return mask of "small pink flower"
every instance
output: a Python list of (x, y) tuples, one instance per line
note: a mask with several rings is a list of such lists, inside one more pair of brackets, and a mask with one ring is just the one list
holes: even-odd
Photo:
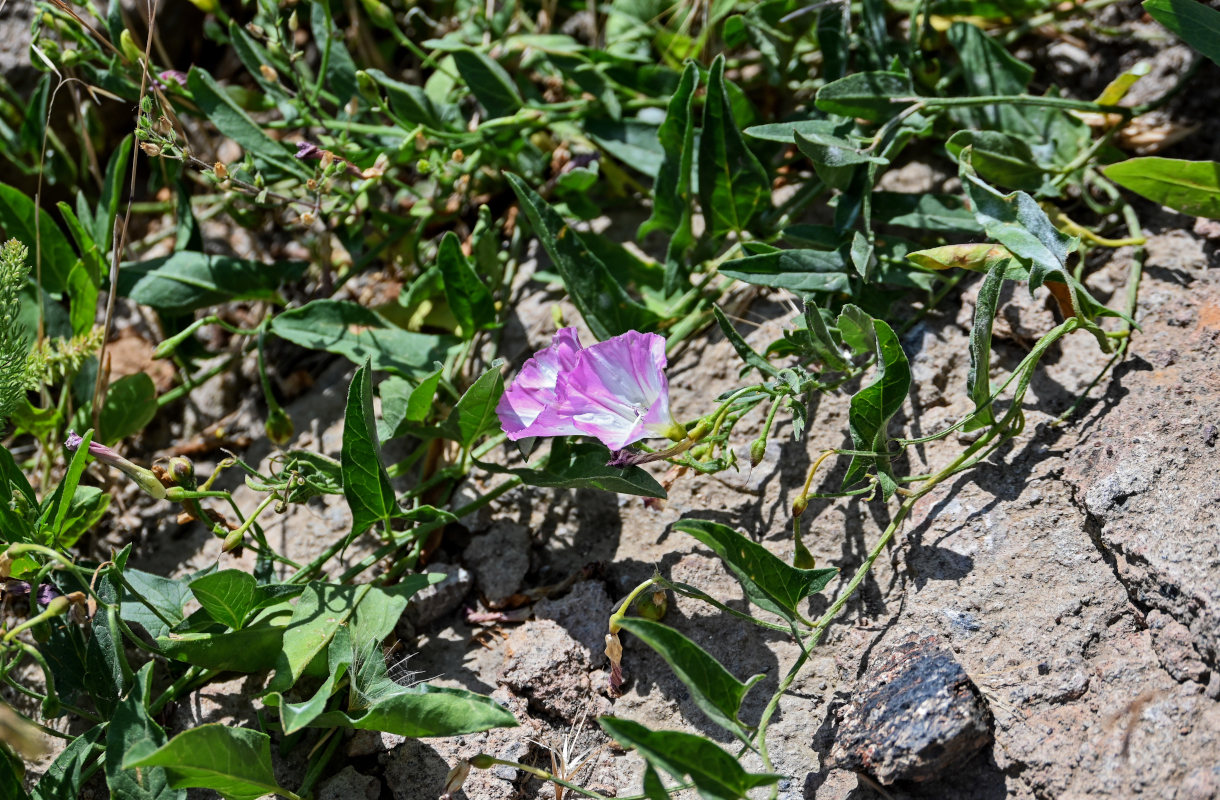
[(515, 383), (505, 392), (497, 408), (504, 430), (512, 440), (531, 436), (592, 435), (615, 452), (648, 437), (685, 438), (686, 430), (672, 419), (669, 405), (664, 338), (656, 334), (631, 331), (582, 349), (574, 328), (565, 328), (557, 333), (549, 349), (540, 351), (525, 364)]

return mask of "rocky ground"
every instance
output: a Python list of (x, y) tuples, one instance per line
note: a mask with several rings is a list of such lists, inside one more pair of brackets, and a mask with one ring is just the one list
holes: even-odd
[[(1137, 332), (1130, 353), (1065, 425), (1053, 423), (1106, 363), (1091, 337), (1077, 333), (1054, 352), (1030, 392), (1027, 432), (999, 455), (924, 499), (782, 703), (769, 737), (784, 798), (934, 797), (939, 798), (1211, 798), (1220, 793), (1220, 679), (1217, 674), (1220, 554), (1220, 473), (1215, 469), (1220, 412), (1220, 273), (1213, 241), (1182, 229), (1192, 221), (1145, 209), (1151, 222)], [(363, 732), (347, 741), (319, 798), (435, 798), (452, 763), (478, 752), (551, 767), (552, 753), (592, 754), (575, 777), (583, 786), (624, 795), (638, 790), (638, 761), (609, 745), (588, 720), (606, 712), (728, 740), (699, 712), (663, 661), (625, 636), (627, 684), (623, 697), (610, 698), (602, 646), (606, 619), (616, 602), (656, 568), (739, 608), (746, 607), (740, 588), (710, 553), (670, 525), (684, 516), (708, 518), (736, 526), (784, 557), (792, 557), (789, 508), (814, 454), (845, 442), (845, 401), (823, 399), (814, 410), (808, 451), (782, 431), (755, 470), (680, 479), (663, 509), (607, 494), (520, 488), (451, 529), (429, 568), (451, 576), (418, 602), (398, 631), (405, 647), (393, 656), (402, 672), (491, 694), (512, 707), (522, 727), (451, 739), (414, 741)], [(910, 635), (936, 638), (976, 686), (993, 729), (992, 743), (964, 766), (878, 789), (835, 750), (850, 703), (871, 687), (858, 677)], [(918, 386), (904, 424), (911, 435), (933, 431), (963, 414), (971, 288), (946, 313), (932, 315), (903, 338)], [(728, 619), (707, 605), (683, 599), (672, 603), (666, 620), (722, 660), (738, 677), (767, 676), (746, 700), (744, 719), (753, 720), (797, 651), (784, 637)], [(890, 513), (881, 503), (813, 502), (805, 515), (805, 540), (821, 564), (852, 571), (882, 531)], [(348, 364), (335, 362), (289, 410), (300, 433), (295, 444), (337, 455)], [(677, 412), (699, 414), (707, 397), (734, 384), (737, 366), (729, 344), (721, 339), (678, 355), (670, 371)], [(160, 516), (140, 521), (144, 539), (138, 567), (187, 572), (214, 562), (220, 542)], [(349, 519), (341, 497), (276, 517), (267, 534), (293, 558), (307, 558), (347, 530)], [(1054, 324), (1051, 310), (1019, 288), (1001, 310), (996, 370), (1008, 370), (1026, 353), (1032, 333)], [(178, 725), (220, 720), (253, 722), (249, 678), (211, 686), (175, 712)], [(510, 767), (472, 773), (464, 791), (469, 798), (552, 797), (551, 788)], [(549, 338), (551, 296), (523, 301), (515, 336), (518, 362)], [(742, 332), (760, 347), (773, 338), (788, 315), (789, 297), (756, 299), (743, 316)], [(1095, 268), (1089, 283), (1103, 300), (1121, 295), (1133, 252), (1124, 248)], [(965, 444), (953, 438), (914, 450), (911, 473), (947, 463)], [(246, 424), (255, 435), (262, 417), (253, 409), (229, 420), (230, 436)], [(376, 546), (371, 538), (356, 544), (339, 563), (353, 563)], [(462, 497), (485, 491), (499, 479), (462, 486)], [(834, 586), (808, 609), (816, 615), (833, 599)], [(842, 474), (827, 471), (820, 484), (832, 490)], [(755, 435), (747, 419), (737, 433), (743, 444)]]

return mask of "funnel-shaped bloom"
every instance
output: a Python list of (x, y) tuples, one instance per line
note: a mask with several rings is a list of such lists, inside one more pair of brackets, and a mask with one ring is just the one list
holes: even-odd
[(558, 414), (561, 419), (570, 419), (577, 429), (595, 437), (612, 450), (619, 450), (644, 438), (659, 437), (683, 438), (686, 431), (674, 422), (670, 413), (667, 379), (664, 370), (667, 364), (664, 338), (656, 334), (630, 331), (580, 351), (574, 368), (560, 376)]
[(506, 434), (512, 440), (537, 436), (575, 435), (581, 432), (571, 421), (560, 420), (557, 414), (557, 384), (560, 374), (575, 368), (578, 353), (582, 350), (576, 329), (569, 327), (557, 331), (549, 347), (539, 351), (525, 363), (517, 377), (501, 397), (496, 410)]
[[(165, 488), (154, 474), (149, 470), (140, 467), (124, 458), (112, 449), (100, 443), (91, 441), (88, 448), (90, 455), (94, 456), (98, 461), (120, 470), (131, 478), (146, 492), (157, 499), (163, 499), (167, 496)], [(82, 437), (71, 431), (64, 443), (68, 450), (75, 451), (79, 448), (83, 441)]]
[(687, 432), (670, 417), (664, 337), (632, 331), (582, 349), (573, 328), (559, 330), (550, 348), (537, 353), (523, 368), (513, 385), (506, 391), (497, 409), (505, 432), (514, 440), (530, 436), (550, 436), (584, 434), (594, 436), (612, 450), (619, 450), (642, 439), (652, 437), (684, 438)]

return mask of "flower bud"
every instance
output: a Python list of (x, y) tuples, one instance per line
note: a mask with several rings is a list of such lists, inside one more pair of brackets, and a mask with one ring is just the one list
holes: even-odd
[(140, 145), (141, 150), (150, 157), (157, 157), (162, 153), (162, 148), (157, 144), (149, 142), (142, 142)]
[(278, 82), (278, 74), (274, 68), (267, 64), (259, 64), (259, 71), (262, 77), (269, 82)]
[(46, 605), (45, 612), (48, 616), (59, 616), (64, 614), (70, 609), (72, 602), (68, 596), (60, 595), (51, 599)]
[(757, 467), (762, 461), (765, 455), (767, 442), (765, 437), (761, 437), (751, 443), (749, 451), (749, 457), (751, 468)]
[(173, 126), (169, 119), (165, 115), (160, 115), (157, 119), (152, 128), (163, 137), (170, 137), (173, 133)]
[(321, 169), (324, 171), (328, 169), (333, 165), (335, 158), (334, 153), (329, 150), (323, 150), (321, 154), (320, 165)]
[(214, 163), (213, 172), (218, 179), (222, 180), (228, 177), (229, 173), (227, 166), (222, 162), (218, 161)]
[(486, 754), (480, 753), (473, 757), (469, 761), (470, 765), (478, 769), (488, 769), (495, 765), (495, 761), (494, 758)]
[(120, 49), (123, 54), (124, 58), (133, 63), (139, 63), (142, 58), (142, 51), (137, 47), (129, 30), (124, 28), (120, 35)]
[(809, 500), (806, 495), (802, 494), (793, 501), (792, 508), (792, 515), (795, 517), (799, 517), (807, 509)]
[(294, 434), (294, 426), (292, 421), (282, 408), (276, 406), (270, 408), (265, 424), (265, 432), (269, 439), (276, 445), (283, 446), (291, 440)]
[(181, 456), (170, 457), (168, 472), (173, 481), (180, 486), (187, 489), (193, 489), (196, 485), (194, 464), (188, 458)]
[(640, 617), (654, 621), (660, 621), (668, 611), (668, 595), (663, 589), (658, 589), (650, 593), (644, 593), (635, 601), (635, 610)]

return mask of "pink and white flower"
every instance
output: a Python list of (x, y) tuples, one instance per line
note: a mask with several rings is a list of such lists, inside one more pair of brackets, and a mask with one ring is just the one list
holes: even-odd
[(565, 328), (556, 333), (551, 346), (529, 359), (496, 408), (504, 430), (512, 440), (533, 436), (592, 435), (615, 452), (645, 438), (664, 436), (678, 441), (686, 437), (685, 429), (673, 420), (670, 412), (664, 338), (656, 334), (631, 331), (582, 349), (575, 328)]

